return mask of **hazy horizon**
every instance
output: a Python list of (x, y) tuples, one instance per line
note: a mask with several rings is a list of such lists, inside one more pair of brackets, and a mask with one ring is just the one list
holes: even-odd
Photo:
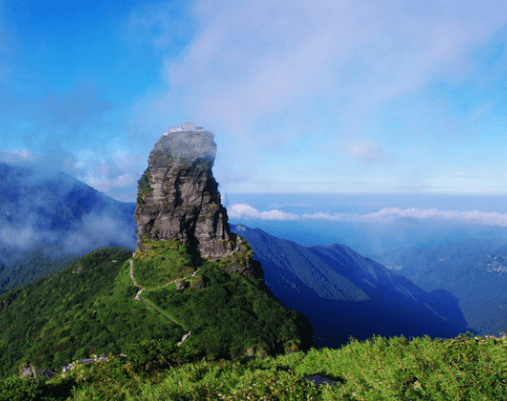
[[(227, 209), (231, 224), (243, 224), (253, 228), (260, 228), (275, 236), (294, 241), (302, 245), (329, 245), (336, 242), (346, 245), (365, 256), (397, 248), (412, 247), (423, 247), (470, 238), (487, 239), (507, 239), (507, 204), (505, 195), (405, 194), (388, 193), (384, 194), (322, 193), (238, 193), (221, 191), (222, 202)], [(0, 219), (3, 223), (0, 233), (0, 238), (4, 242), (26, 247), (34, 238), (51, 238), (55, 233), (41, 231), (34, 222), (41, 220), (34, 206), (55, 207), (43, 202), (50, 200), (66, 199), (79, 181), (64, 176), (52, 175), (37, 170), (32, 174), (22, 174), (23, 178), (19, 183), (20, 189), (27, 187), (56, 188), (55, 196), (39, 199), (29, 196), (16, 206), (18, 215), (25, 216), (14, 224), (9, 223), (9, 216), (16, 209), (7, 201), (0, 209)], [(111, 234), (119, 227), (102, 217), (104, 209), (91, 210), (86, 220), (90, 232), (105, 232)], [(14, 173), (4, 184), (7, 191), (17, 192)], [(134, 232), (134, 227), (125, 228), (118, 232), (126, 235), (125, 230)], [(132, 226), (135, 202), (132, 208)], [(72, 237), (66, 243), (72, 244)], [(56, 181), (61, 183), (55, 187)]]
[(243, 224), (251, 228), (259, 228), (275, 236), (294, 241), (302, 245), (329, 245), (336, 242), (346, 245), (365, 256), (399, 248), (412, 247), (427, 247), (439, 244), (474, 238), (481, 239), (507, 239), (507, 197), (500, 195), (453, 195), (431, 194), (241, 194), (228, 193), (223, 198), (231, 224)]

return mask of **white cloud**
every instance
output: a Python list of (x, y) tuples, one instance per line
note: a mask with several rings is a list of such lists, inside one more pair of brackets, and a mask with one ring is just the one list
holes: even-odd
[(13, 246), (22, 248), (26, 249), (31, 247), (35, 238), (38, 238), (38, 234), (32, 227), (28, 227), (18, 228), (11, 226), (2, 222), (2, 228), (0, 231), (0, 240), (5, 244), (9, 246)]
[(0, 150), (0, 161), (10, 164), (17, 164), (21, 163), (21, 164), (29, 162), (35, 162), (37, 159), (37, 155), (30, 151), (26, 149), (19, 149), (12, 151), (4, 151)]
[[(191, 114), (240, 134), (249, 135), (255, 123), (264, 118), (274, 117), (283, 111), (310, 98), (326, 99), (344, 120), (358, 118), (361, 113), (391, 98), (422, 89), (435, 77), (457, 82), (475, 67), (467, 58), (468, 53), (507, 21), (507, 6), (505, 2), (493, 0), (484, 2), (466, 1), (457, 3), (440, 0), (426, 1), (421, 7), (411, 1), (317, 1), (310, 4), (302, 1), (270, 0), (250, 2), (214, 1), (205, 0), (196, 2), (194, 10), (199, 29), (192, 42), (179, 58), (171, 58), (166, 61), (167, 76), (172, 89), (169, 97), (183, 93), (184, 108)], [(316, 110), (309, 108), (303, 116), (295, 114), (293, 118), (306, 122)]]
[[(185, 48), (179, 54), (169, 48), (162, 66), (166, 85), (158, 92), (152, 91), (139, 101), (134, 115), (142, 129), (171, 117), (168, 126), (191, 120), (223, 138), (218, 163), (227, 163), (234, 172), (244, 171), (249, 180), (231, 187), (236, 191), (262, 191), (269, 187), (279, 187), (275, 180), (284, 181), (288, 191), (297, 191), (302, 187), (292, 184), (301, 177), (292, 160), (298, 159), (298, 167), (312, 177), (310, 186), (317, 191), (325, 191), (331, 184), (345, 186), (348, 191), (368, 192), (380, 188), (394, 191), (413, 190), (434, 191), (432, 176), (437, 157), (431, 148), (435, 142), (444, 143), (442, 153), (452, 147), (445, 139), (465, 144), (467, 139), (478, 133), (479, 123), (486, 113), (481, 109), (482, 101), (478, 96), (468, 116), (458, 116), (453, 111), (453, 102), (439, 89), (431, 93), (433, 85), (460, 89), (476, 70), (484, 75), (483, 64), (469, 55), (490, 39), (507, 21), (507, 3), (496, 0), (452, 2), (445, 0), (426, 0), (424, 4), (406, 0), (385, 1), (319, 0), (312, 2), (280, 0), (261, 0), (253, 2), (235, 2), (228, 0), (199, 0), (194, 2), (190, 14), (195, 28)], [(147, 44), (160, 33), (145, 34), (160, 25), (155, 15), (140, 28), (139, 36)], [(383, 167), (379, 172), (359, 166), (344, 157), (335, 157), (341, 146), (343, 152), (366, 166)], [(348, 184), (359, 177), (363, 182), (359, 185)], [(257, 184), (254, 179), (261, 176), (262, 184)], [(421, 148), (420, 143), (428, 143), (428, 149)]]
[(362, 215), (349, 213), (340, 213), (332, 214), (319, 212), (310, 214), (303, 214), (299, 215), (291, 213), (287, 213), (276, 209), (265, 211), (261, 211), (247, 204), (234, 204), (228, 207), (228, 213), (231, 218), (240, 219), (283, 220), (315, 220), (338, 221), (362, 223), (391, 223), (400, 218), (410, 218), (422, 221), (442, 221), (453, 223), (468, 225), (479, 225), (497, 227), (507, 227), (507, 214), (503, 214), (495, 212), (482, 212), (475, 210), (471, 211), (439, 210), (435, 208), (425, 209), (412, 208), (408, 209), (392, 208), (383, 208), (376, 212)]
[(233, 204), (227, 208), (228, 215), (230, 218), (234, 218), (241, 219), (241, 218), (248, 219), (275, 220), (295, 220), (300, 218), (296, 215), (291, 213), (286, 213), (275, 209), (268, 211), (261, 211), (247, 204)]
[(85, 251), (103, 246), (113, 241), (118, 245), (132, 248), (135, 247), (135, 240), (133, 237), (132, 227), (127, 224), (120, 218), (111, 218), (109, 213), (99, 213), (93, 212), (82, 217), (82, 224), (79, 230), (70, 233), (61, 244), (64, 252), (72, 254), (81, 253)]
[(129, 188), (134, 187), (141, 174), (140, 171), (142, 160), (139, 155), (118, 151), (104, 152), (82, 151), (71, 167), (76, 178), (84, 182), (99, 191), (107, 193), (116, 193), (118, 189)]
[(471, 211), (439, 210), (435, 208), (425, 209), (409, 208), (411, 209), (389, 208), (383, 208), (377, 212), (362, 215), (352, 214), (329, 214), (319, 213), (302, 215), (302, 219), (316, 219), (340, 221), (361, 222), (365, 223), (372, 222), (377, 223), (386, 222), (390, 222), (400, 218), (410, 218), (422, 220), (445, 221), (464, 224), (507, 227), (507, 214), (503, 214), (495, 212), (480, 212), (476, 210)]

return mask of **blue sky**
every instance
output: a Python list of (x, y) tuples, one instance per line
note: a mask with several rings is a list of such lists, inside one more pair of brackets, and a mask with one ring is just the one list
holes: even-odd
[(384, 193), (507, 194), (507, 54), (507, 3), (503, 1), (378, 1), (336, 0), (306, 1), (260, 0), (253, 2), (215, 1), (120, 2), (116, 1), (0, 1), (0, 160), (16, 164), (34, 163), (41, 170), (61, 170), (118, 199), (132, 201), (136, 196), (137, 181), (144, 170), (149, 152), (166, 129), (190, 121), (214, 133), (219, 149), (214, 171), (223, 193), (305, 192), (310, 193)]

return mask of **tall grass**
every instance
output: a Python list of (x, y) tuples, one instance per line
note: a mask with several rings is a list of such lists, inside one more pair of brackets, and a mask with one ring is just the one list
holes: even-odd
[[(54, 399), (83, 401), (96, 400), (152, 401), (169, 400), (228, 400), (232, 401), (253, 400), (423, 400), (507, 400), (507, 337), (497, 338), (474, 337), (468, 333), (453, 339), (432, 339), (428, 336), (408, 340), (403, 337), (385, 338), (377, 335), (363, 342), (351, 338), (348, 344), (339, 349), (312, 349), (306, 353), (301, 351), (275, 357), (243, 357), (236, 360), (204, 360), (154, 371), (135, 370), (126, 359), (113, 358), (107, 363), (84, 366), (71, 372), (67, 377), (59, 376), (44, 384), (49, 389), (71, 379), (75, 384), (65, 398)], [(333, 380), (335, 384), (317, 386), (302, 377), (317, 375)]]

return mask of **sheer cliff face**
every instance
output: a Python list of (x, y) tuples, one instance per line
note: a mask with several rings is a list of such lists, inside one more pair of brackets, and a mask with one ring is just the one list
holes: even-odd
[(245, 240), (230, 231), (226, 209), (222, 205), (217, 183), (212, 174), (212, 168), (216, 154), (216, 145), (213, 134), (189, 123), (170, 129), (159, 139), (149, 157), (147, 169), (139, 182), (137, 206), (135, 216), (137, 227), (137, 248), (142, 251), (144, 242), (162, 240), (181, 240), (195, 257), (196, 264), (201, 256), (211, 260), (222, 260), (227, 259), (229, 263), (224, 263), (224, 270), (239, 271), (249, 277), (262, 278), (262, 270), (257, 262), (252, 260), (250, 249)]

